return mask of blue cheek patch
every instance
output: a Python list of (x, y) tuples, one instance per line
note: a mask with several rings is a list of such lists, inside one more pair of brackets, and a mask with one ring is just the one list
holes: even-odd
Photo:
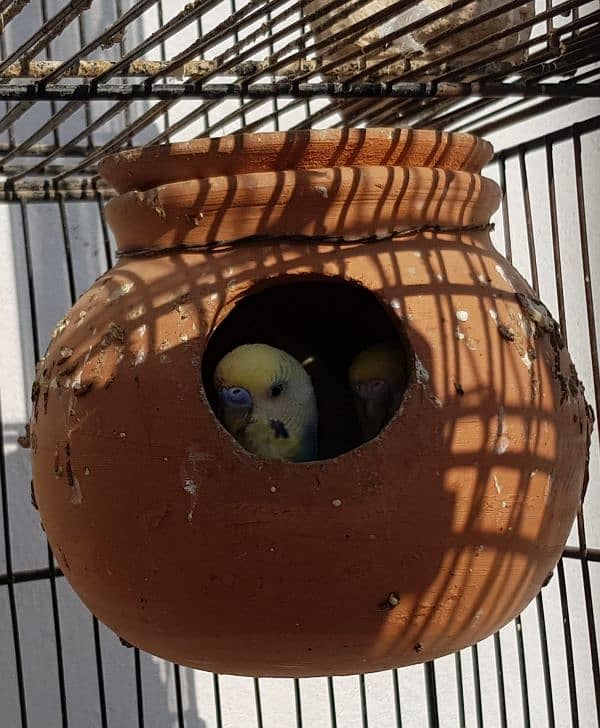
[(219, 396), (223, 403), (232, 407), (245, 408), (250, 408), (252, 405), (252, 398), (250, 394), (245, 388), (238, 387), (219, 388)]

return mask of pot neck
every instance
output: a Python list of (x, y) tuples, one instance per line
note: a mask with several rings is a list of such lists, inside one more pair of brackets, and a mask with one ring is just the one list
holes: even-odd
[(501, 192), (496, 183), (475, 173), (426, 167), (366, 166), (332, 167), (309, 170), (287, 170), (276, 172), (261, 172), (188, 180), (161, 185), (150, 190), (128, 192), (110, 201), (105, 208), (107, 221), (114, 233), (120, 254), (154, 251), (203, 249), (253, 240), (276, 241), (297, 238), (303, 240), (352, 242), (384, 238), (416, 230), (443, 230), (484, 229), (500, 202)]

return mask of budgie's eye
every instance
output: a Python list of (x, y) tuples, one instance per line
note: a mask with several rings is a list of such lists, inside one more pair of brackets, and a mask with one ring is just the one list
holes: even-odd
[(283, 391), (283, 386), (280, 384), (276, 384), (271, 387), (270, 391), (271, 397), (277, 397), (281, 395)]
[(373, 380), (372, 383), (372, 387), (374, 391), (380, 391), (385, 388), (386, 384), (383, 380)]
[(220, 388), (219, 393), (222, 398), (232, 406), (243, 407), (250, 407), (252, 404), (252, 397), (246, 389), (239, 387)]

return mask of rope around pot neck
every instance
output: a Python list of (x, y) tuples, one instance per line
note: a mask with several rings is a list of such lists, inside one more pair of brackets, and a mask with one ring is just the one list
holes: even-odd
[(211, 252), (216, 250), (244, 244), (277, 242), (282, 243), (298, 243), (345, 244), (349, 245), (362, 244), (371, 244), (395, 238), (407, 237), (424, 232), (442, 233), (451, 232), (469, 232), (476, 231), (489, 232), (495, 229), (494, 223), (485, 223), (460, 226), (423, 225), (410, 227), (385, 233), (350, 239), (342, 236), (310, 235), (297, 234), (293, 235), (255, 235), (224, 241), (217, 241), (191, 245), (166, 246), (159, 248), (149, 248), (126, 251), (117, 251), (117, 257), (152, 257), (176, 253)]

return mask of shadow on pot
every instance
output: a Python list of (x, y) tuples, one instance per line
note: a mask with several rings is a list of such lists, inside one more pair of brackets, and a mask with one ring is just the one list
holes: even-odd
[[(515, 270), (493, 249), (487, 231), (463, 228), (487, 219), (498, 199), (492, 189), (468, 174), (455, 189), (447, 172), (394, 174), (388, 170), (374, 175), (383, 185), (365, 196), (364, 175), (332, 170), (324, 198), (308, 173), (295, 188), (286, 172), (261, 204), (261, 229), (291, 217), (290, 205), (297, 205), (304, 230), (349, 228), (372, 232), (396, 219), (463, 226), (462, 231), (421, 231), (369, 243), (261, 241), (124, 258), (93, 285), (58, 326), (34, 387), (35, 413), (32, 422), (35, 491), (48, 536), (71, 584), (94, 613), (132, 644), (185, 665), (234, 674), (297, 676), (367, 672), (429, 660), (466, 646), (499, 629), (532, 599), (560, 556), (575, 514), (585, 476), (590, 421), (581, 387), (553, 320)], [(377, 437), (360, 445), (347, 402), (340, 415), (346, 452), (307, 464), (264, 460), (245, 451), (220, 424), (211, 406), (211, 372), (222, 353), (242, 342), (266, 337), (283, 348), (316, 347), (340, 377), (355, 347), (394, 333), (403, 342), (411, 370), (401, 408)], [(175, 198), (156, 216), (159, 240), (174, 239), (190, 199)], [(224, 191), (231, 225), (235, 205), (247, 222), (253, 215), (249, 180), (242, 195), (232, 182)], [(314, 195), (340, 205), (313, 205)]]

